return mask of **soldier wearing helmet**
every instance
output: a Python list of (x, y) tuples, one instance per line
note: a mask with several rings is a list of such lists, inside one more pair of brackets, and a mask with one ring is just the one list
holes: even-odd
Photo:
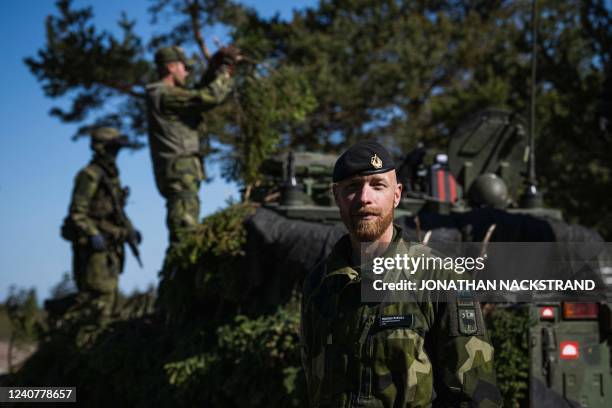
[(181, 233), (193, 229), (199, 221), (200, 203), (198, 195), (200, 184), (204, 177), (200, 139), (202, 120), (202, 113), (219, 105), (225, 100), (232, 88), (233, 82), (231, 75), (233, 65), (240, 60), (239, 51), (233, 47), (222, 48), (213, 57), (206, 73), (193, 90), (186, 87), (186, 80), (193, 63), (186, 58), (184, 51), (178, 45), (159, 49), (155, 55), (155, 59), (159, 80), (146, 86), (149, 141), (156, 183), (159, 191), (166, 200), (167, 216), (166, 222), (169, 230), (170, 245), (178, 244)]
[[(493, 364), (493, 348), (487, 336), (479, 304), (469, 292), (455, 298), (450, 294), (445, 301), (428, 297), (384, 302), (362, 302), (361, 282), (369, 280), (363, 272), (369, 268), (361, 255), (368, 253), (382, 253), (391, 258), (405, 254), (411, 257), (430, 256), (427, 247), (403, 240), (401, 229), (393, 224), (394, 209), (400, 202), (402, 185), (398, 183), (393, 159), (384, 147), (374, 141), (363, 141), (352, 146), (337, 160), (333, 173), (333, 192), (348, 233), (336, 243), (330, 255), (308, 275), (303, 287), (301, 329), (302, 358), (308, 390), (309, 407), (501, 407), (501, 397), (497, 388)], [(445, 271), (434, 271), (444, 277)]]
[(68, 215), (62, 227), (62, 236), (72, 242), (73, 258), (73, 277), (79, 292), (77, 296), (77, 308), (86, 312), (89, 317), (100, 322), (108, 321), (113, 313), (118, 287), (118, 278), (124, 266), (124, 243), (129, 240), (140, 243), (141, 239), (140, 233), (135, 230), (123, 211), (126, 201), (128, 189), (121, 187), (116, 160), (119, 150), (129, 144), (127, 137), (120, 134), (115, 128), (105, 127), (97, 127), (91, 133), (91, 147), (94, 153), (92, 160), (76, 176)]

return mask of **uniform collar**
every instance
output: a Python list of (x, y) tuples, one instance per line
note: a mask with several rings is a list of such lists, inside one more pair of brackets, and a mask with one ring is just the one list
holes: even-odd
[(116, 159), (111, 158), (104, 155), (96, 154), (91, 162), (101, 167), (109, 177), (117, 177), (119, 173), (118, 168), (116, 164)]
[[(328, 259), (325, 278), (337, 275), (346, 275), (352, 280), (359, 278), (361, 266), (355, 266), (351, 264), (351, 256), (352, 248), (349, 234), (345, 234), (335, 245)], [(405, 242), (402, 237), (403, 233), (401, 228), (395, 224), (394, 224), (392, 240), (391, 242), (395, 244)], [(396, 245), (391, 245), (382, 256), (389, 256), (391, 252), (395, 252)]]

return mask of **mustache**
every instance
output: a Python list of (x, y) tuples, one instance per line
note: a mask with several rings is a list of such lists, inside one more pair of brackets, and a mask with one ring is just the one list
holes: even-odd
[(382, 210), (378, 208), (361, 208), (355, 211), (351, 211), (350, 215), (353, 216), (362, 216), (373, 215), (377, 216), (382, 214)]

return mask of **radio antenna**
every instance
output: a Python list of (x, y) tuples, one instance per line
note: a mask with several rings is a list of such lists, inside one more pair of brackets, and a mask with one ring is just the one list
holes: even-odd
[(536, 101), (537, 77), (536, 73), (537, 65), (537, 54), (538, 46), (537, 35), (538, 19), (537, 0), (532, 0), (531, 21), (531, 38), (532, 42), (531, 59), (530, 109), (529, 124), (530, 128), (529, 135), (528, 175), (527, 182), (527, 189), (524, 194), (523, 199), (523, 206), (530, 208), (538, 207), (542, 206), (542, 195), (538, 192), (537, 185), (537, 181), (535, 165), (535, 149), (536, 109)]

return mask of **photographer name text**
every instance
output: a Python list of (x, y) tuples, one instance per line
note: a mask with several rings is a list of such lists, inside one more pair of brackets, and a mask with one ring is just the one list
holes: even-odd
[(594, 280), (489, 280), (485, 281), (463, 280), (459, 279), (455, 280), (429, 280), (413, 281), (405, 279), (395, 282), (385, 282), (382, 280), (376, 280), (372, 283), (374, 290), (381, 291), (386, 290), (397, 291), (427, 290), (432, 291), (436, 290), (445, 291), (449, 290), (470, 291), (564, 291), (590, 291), (594, 290), (596, 285)]

